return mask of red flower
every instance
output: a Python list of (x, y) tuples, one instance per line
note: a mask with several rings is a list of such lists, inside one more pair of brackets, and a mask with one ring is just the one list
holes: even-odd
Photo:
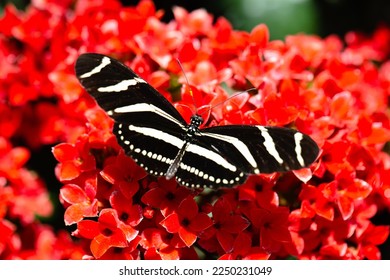
[(89, 146), (88, 145), (86, 137), (82, 137), (75, 145), (65, 143), (57, 145), (53, 149), (53, 153), (55, 157), (60, 163), (57, 167), (57, 174), (58, 178), (62, 181), (68, 181), (77, 178), (81, 173), (85, 171), (89, 171), (95, 169), (95, 158), (91, 155)]
[(136, 260), (140, 258), (139, 252), (138, 249), (139, 242), (141, 241), (141, 237), (137, 235), (134, 239), (129, 242), (128, 246), (124, 248), (116, 247), (112, 247), (107, 250), (99, 259), (102, 260)]
[(289, 213), (287, 208), (283, 207), (279, 207), (271, 210), (255, 208), (251, 211), (251, 215), (250, 219), (253, 225), (254, 226), (260, 229), (260, 247), (268, 252), (274, 252), (280, 249), (281, 245), (284, 243), (289, 243), (292, 241), (290, 233), (288, 229), (288, 219)]
[(388, 239), (389, 233), (389, 226), (375, 226), (369, 223), (369, 225), (362, 235), (360, 236), (359, 241), (359, 249), (362, 255), (367, 258), (373, 260), (378, 260), (381, 258), (381, 254), (377, 246), (383, 243)]
[(115, 157), (110, 158), (106, 163), (104, 169), (100, 173), (103, 178), (110, 183), (113, 184), (114, 188), (120, 190), (121, 192), (126, 198), (131, 199), (136, 192), (138, 191), (139, 187), (139, 180), (146, 176), (146, 172), (140, 167), (130, 158), (122, 154)]
[(238, 187), (239, 199), (241, 201), (253, 201), (257, 203), (257, 205), (265, 209), (272, 208), (279, 205), (279, 198), (277, 193), (272, 189), (275, 185), (277, 177), (279, 176), (275, 173), (270, 175), (252, 176), (249, 177), (246, 183)]
[[(235, 235), (245, 230), (250, 224), (246, 218), (239, 214), (234, 213), (234, 210), (231, 204), (227, 198), (222, 197), (217, 200), (213, 206), (212, 212), (213, 222), (213, 226), (207, 229), (207, 233), (203, 234), (202, 237), (207, 236), (210, 240), (210, 235), (215, 237), (218, 243), (222, 248), (226, 252), (230, 252), (234, 243)], [(215, 240), (211, 240), (212, 243)]]
[(133, 204), (133, 202), (131, 198), (130, 199), (125, 196), (122, 192), (118, 191), (114, 191), (111, 196), (110, 199), (111, 206), (117, 211), (119, 219), (124, 223), (130, 225), (134, 227), (138, 225), (142, 220), (143, 219), (141, 206), (137, 204)]
[(60, 198), (65, 202), (71, 204), (66, 210), (64, 215), (65, 223), (66, 225), (70, 225), (74, 223), (78, 223), (80, 221), (85, 217), (93, 217), (97, 216), (98, 212), (98, 200), (94, 197), (88, 197), (87, 193), (83, 189), (76, 185), (72, 184), (69, 184), (62, 187), (60, 191)]
[(158, 184), (151, 184), (151, 189), (142, 196), (142, 202), (149, 206), (154, 207), (159, 209), (165, 217), (167, 216), (177, 209), (180, 203), (190, 194), (190, 189), (180, 186), (173, 180), (168, 181), (161, 177), (158, 180)]
[(128, 242), (130, 242), (136, 238), (138, 232), (130, 226), (124, 224), (119, 221), (116, 211), (112, 209), (103, 209), (100, 213), (98, 222), (90, 220), (84, 220), (77, 223), (77, 230), (74, 234), (77, 236), (83, 237), (88, 239), (92, 239), (90, 247), (93, 256), (98, 259), (104, 255), (110, 247), (115, 247), (124, 248), (129, 246)]
[(212, 225), (212, 220), (204, 213), (199, 213), (197, 204), (191, 196), (189, 196), (181, 202), (177, 209), (174, 213), (168, 215), (161, 223), (161, 224), (168, 232), (173, 233), (178, 233), (180, 237), (183, 241), (188, 247), (192, 245), (196, 240), (199, 233)]
[(151, 259), (174, 260), (180, 259), (181, 249), (184, 245), (180, 238), (177, 234), (173, 234), (168, 232), (163, 229), (155, 228), (148, 228), (143, 231), (141, 235), (142, 237), (141, 246), (145, 248), (145, 259), (151, 260)]
[(344, 172), (340, 172), (336, 178), (338, 180), (327, 184), (322, 184), (315, 188), (311, 186), (306, 185), (301, 194), (302, 199), (314, 200), (313, 207), (317, 214), (332, 221), (335, 215), (335, 208), (339, 210), (345, 221), (350, 218), (354, 211), (354, 205), (356, 200), (363, 199), (367, 197), (372, 191), (372, 187), (366, 182), (360, 179), (355, 178), (354, 173)]

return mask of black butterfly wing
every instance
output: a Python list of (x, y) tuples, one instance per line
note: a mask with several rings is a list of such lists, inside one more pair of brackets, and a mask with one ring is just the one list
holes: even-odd
[(137, 163), (145, 168), (149, 173), (161, 176), (165, 173), (184, 142), (182, 139), (187, 125), (183, 118), (168, 100), (126, 66), (114, 59), (100, 54), (87, 53), (79, 56), (75, 66), (76, 75), (87, 92), (94, 97), (98, 104), (115, 120), (114, 131), (119, 143), (124, 149)]
[(162, 110), (184, 125), (187, 125), (182, 117), (169, 101), (165, 98), (155, 89), (126, 66), (120, 62), (107, 56), (93, 53), (87, 53), (79, 56), (76, 62), (75, 69), (77, 77), (85, 89), (96, 99), (98, 103), (106, 112), (120, 107), (142, 103), (152, 105)]
[(101, 107), (115, 120), (114, 131), (119, 143), (130, 156), (150, 173), (159, 176), (165, 175), (171, 177), (176, 176), (178, 182), (184, 185), (193, 187), (233, 186), (244, 182), (248, 174), (266, 173), (299, 169), (309, 165), (317, 158), (319, 150), (315, 142), (309, 137), (294, 130), (284, 128), (255, 126), (225, 126), (208, 128), (198, 131), (198, 124), (187, 124), (178, 112), (163, 96), (126, 66), (116, 60), (100, 54), (84, 54), (79, 57), (75, 67), (77, 76), (84, 87), (96, 100)]
[[(193, 187), (233, 186), (244, 182), (248, 174), (270, 173), (278, 171), (282, 171), (297, 170), (310, 165), (317, 158), (319, 151), (317, 144), (308, 136), (292, 129), (277, 127), (251, 126), (217, 126), (204, 129), (198, 134), (188, 148), (183, 158), (177, 174), (178, 181), (185, 185)], [(191, 166), (193, 162), (199, 163), (195, 169)], [(209, 157), (204, 157), (206, 152)]]

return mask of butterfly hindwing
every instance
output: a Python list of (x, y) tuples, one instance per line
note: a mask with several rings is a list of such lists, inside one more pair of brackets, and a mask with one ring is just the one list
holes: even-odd
[(219, 152), (239, 165), (244, 172), (251, 173), (267, 173), (288, 171), (300, 169), (309, 165), (317, 158), (319, 151), (317, 144), (308, 136), (292, 129), (281, 127), (275, 127), (243, 125), (241, 126), (230, 125), (228, 126), (219, 126), (207, 128), (201, 131), (203, 141), (213, 141)]
[(161, 139), (165, 135), (159, 135), (159, 138), (150, 136), (154, 130), (153, 128), (142, 127), (143, 131), (140, 131), (140, 127), (116, 122), (114, 125), (114, 133), (117, 137), (118, 141), (126, 153), (132, 157), (135, 161), (149, 173), (156, 176), (164, 176), (170, 165), (173, 159), (172, 155), (176, 155), (179, 150), (176, 146)]
[[(278, 127), (250, 126), (231, 125), (211, 127), (201, 130), (187, 150), (182, 160), (182, 163), (177, 174), (178, 179), (182, 184), (192, 186), (216, 186), (220, 185), (231, 186), (244, 182), (248, 174), (270, 173), (280, 171), (296, 170), (307, 166), (315, 160), (319, 152), (318, 147), (314, 141), (309, 137), (297, 131), (291, 129)], [(193, 168), (190, 164), (194, 162), (201, 162), (201, 168)], [(195, 151), (202, 151), (202, 157), (200, 157)]]

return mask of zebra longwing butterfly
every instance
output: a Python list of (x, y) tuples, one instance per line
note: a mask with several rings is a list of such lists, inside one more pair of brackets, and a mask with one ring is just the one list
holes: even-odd
[(270, 173), (278, 171), (296, 170), (308, 166), (317, 158), (319, 151), (317, 144), (308, 136), (297, 131), (288, 128), (251, 125), (233, 125), (209, 127), (203, 129), (199, 128), (203, 121), (201, 116), (194, 114), (188, 124), (170, 102), (166, 99), (155, 89), (126, 66), (113, 58), (98, 54), (88, 53), (80, 55), (75, 66), (76, 74), (82, 85), (114, 121), (114, 132), (118, 141), (125, 151), (129, 155), (150, 174), (158, 176), (164, 176), (168, 179), (175, 177), (180, 184), (190, 187), (205, 187), (232, 186), (243, 183), (249, 174)]

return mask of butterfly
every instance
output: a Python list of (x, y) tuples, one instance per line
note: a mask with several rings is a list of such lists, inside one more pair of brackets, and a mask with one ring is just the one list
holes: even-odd
[(200, 128), (204, 120), (200, 115), (194, 114), (188, 124), (171, 103), (155, 89), (126, 66), (117, 60), (104, 55), (92, 53), (87, 53), (79, 56), (75, 65), (76, 75), (84, 88), (97, 102), (100, 107), (115, 121), (113, 130), (118, 142), (129, 156), (150, 174), (157, 176), (164, 176), (168, 179), (175, 178), (179, 184), (189, 187), (230, 187), (244, 183), (249, 174), (268, 173), (301, 169), (307, 167), (315, 161), (319, 153), (319, 147), (310, 137), (296, 130), (280, 127), (252, 125), (229, 125)]

